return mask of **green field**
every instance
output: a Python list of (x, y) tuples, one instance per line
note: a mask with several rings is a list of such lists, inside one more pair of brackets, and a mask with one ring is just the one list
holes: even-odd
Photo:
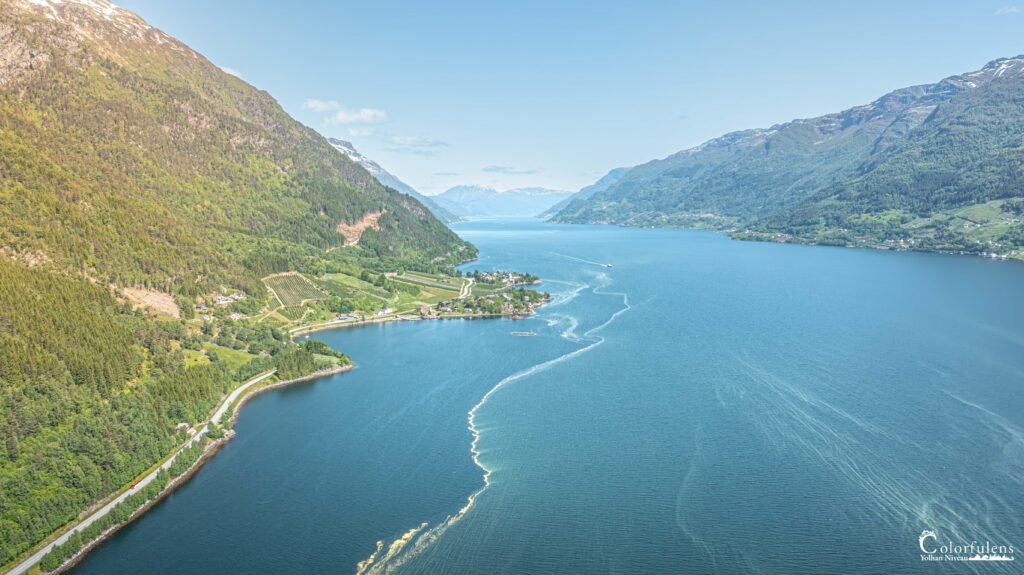
[(374, 312), (386, 306), (399, 311), (409, 311), (419, 305), (432, 304), (456, 297), (460, 291), (457, 285), (458, 279), (445, 276), (433, 276), (417, 273), (409, 273), (399, 276), (391, 277), (390, 281), (416, 286), (419, 290), (419, 294), (415, 295), (402, 292), (391, 293), (382, 288), (345, 273), (324, 274), (320, 279), (320, 285), (331, 294), (350, 300), (361, 313)]
[(323, 299), (327, 296), (311, 282), (299, 273), (289, 273), (270, 276), (263, 278), (263, 283), (276, 295), (282, 306), (301, 306), (305, 301)]
[(205, 355), (198, 351), (189, 349), (184, 349), (183, 352), (186, 367), (194, 365), (209, 363), (209, 359)]
[(291, 321), (299, 319), (304, 315), (306, 308), (301, 306), (290, 306), (277, 309), (276, 312), (287, 319)]
[(453, 291), (457, 294), (461, 288), (461, 284), (458, 279), (441, 276), (432, 276), (425, 274), (413, 272), (408, 272), (393, 278), (393, 279), (420, 286), (424, 286)]
[(490, 295), (497, 291), (501, 290), (504, 286), (493, 284), (482, 284), (478, 282), (473, 284), (473, 285), (469, 294), (475, 297), (481, 297)]
[(215, 353), (220, 360), (227, 366), (229, 370), (235, 371), (257, 357), (257, 356), (246, 352), (225, 347), (210, 343), (203, 345), (203, 347), (206, 351)]
[(374, 312), (386, 305), (393, 308), (393, 296), (385, 290), (347, 274), (341, 273), (327, 274), (321, 278), (320, 285), (331, 294), (348, 300), (361, 312)]

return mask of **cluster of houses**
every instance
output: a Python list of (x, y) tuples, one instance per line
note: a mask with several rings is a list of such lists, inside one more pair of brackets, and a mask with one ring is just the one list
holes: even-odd
[(246, 299), (245, 294), (238, 292), (228, 295), (218, 294), (213, 297), (214, 304), (220, 306), (225, 306), (237, 301), (241, 301)]
[[(213, 305), (223, 307), (235, 302), (245, 300), (247, 296), (241, 292), (237, 292), (229, 295), (225, 294), (217, 294), (213, 296)], [(196, 306), (197, 311), (204, 312), (208, 311), (210, 308), (205, 304), (201, 303)]]
[(480, 271), (477, 276), (480, 281), (486, 283), (503, 283), (507, 285), (517, 285), (524, 282), (522, 275), (514, 272), (484, 271)]
[(425, 313), (423, 308), (428, 308), (428, 312), (429, 311), (434, 314), (447, 313), (451, 313), (454, 311), (451, 306), (453, 302), (442, 301), (433, 306), (420, 306), (420, 312)]
[[(215, 294), (212, 298), (213, 306), (224, 307), (238, 301), (247, 299), (246, 295), (240, 292), (236, 292), (231, 294)], [(202, 314), (201, 319), (205, 321), (211, 321), (215, 318), (210, 314), (211, 307), (204, 303), (195, 305), (195, 309)], [(248, 317), (243, 314), (237, 313), (232, 313), (228, 316), (235, 321)]]

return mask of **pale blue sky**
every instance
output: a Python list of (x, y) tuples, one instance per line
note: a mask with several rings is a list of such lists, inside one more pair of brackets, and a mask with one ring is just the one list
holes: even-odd
[(494, 2), (293, 1), (268, 3), (250, 0), (129, 0), (120, 3), (275, 97), (291, 115), (327, 135), (343, 138), (424, 193), (438, 193), (455, 184), (481, 184), (504, 188), (534, 185), (575, 190), (615, 167), (634, 165), (684, 149), (726, 132), (818, 115), (867, 102), (889, 90), (979, 68), (989, 60), (1024, 52), (1024, 5), (1005, 1), (711, 2), (536, 1)]

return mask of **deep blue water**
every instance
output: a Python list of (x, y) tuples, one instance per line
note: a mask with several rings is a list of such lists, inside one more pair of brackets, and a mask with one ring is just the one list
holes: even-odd
[[(366, 571), (416, 574), (525, 573), (1013, 573), (1024, 564), (1024, 552), (1012, 563), (922, 563), (917, 538), (927, 528), (944, 541), (1024, 546), (1024, 265), (963, 257), (737, 242), (706, 232), (550, 225), (527, 220), (461, 223), (456, 230), (481, 248), (481, 259), (468, 267), (524, 270), (540, 275), (557, 300), (530, 320), (415, 322), (324, 332), (315, 336), (352, 355), (360, 366), (354, 372), (262, 395), (242, 410), (237, 437), (183, 488), (88, 557), (74, 573), (356, 573), (358, 562), (376, 557)], [(472, 409), (480, 465), (489, 471), (489, 485), (473, 459), (467, 417)], [(530, 330), (538, 337), (515, 337), (509, 332)]]

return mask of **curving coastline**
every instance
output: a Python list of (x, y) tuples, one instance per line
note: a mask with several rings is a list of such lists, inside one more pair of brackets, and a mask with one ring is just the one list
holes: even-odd
[[(355, 363), (351, 363), (346, 365), (339, 365), (327, 370), (323, 370), (297, 378), (256, 387), (250, 390), (236, 401), (229, 419), (233, 424), (236, 420), (243, 406), (256, 396), (271, 390), (328, 376), (347, 372), (357, 367)], [(233, 428), (226, 434), (224, 439), (228, 439), (235, 436), (236, 433)]]
[[(97, 537), (84, 545), (79, 551), (48, 573), (55, 574), (66, 573), (82, 561), (88, 554), (123, 528), (141, 517), (150, 509), (192, 478), (206, 462), (212, 458), (222, 447), (237, 434), (232, 428), (223, 437), (212, 440), (205, 445), (199, 458), (184, 472), (170, 481), (157, 495), (143, 503), (124, 521), (111, 526)], [(224, 408), (230, 409), (229, 421), (235, 422), (242, 408), (250, 399), (270, 390), (346, 372), (357, 366), (353, 363), (346, 365), (340, 365), (303, 376), (270, 384), (254, 386)], [(192, 442), (194, 438), (187, 441), (186, 445)]]
[[(127, 525), (136, 520), (186, 482), (237, 433), (232, 429), (228, 429), (223, 437), (208, 441), (197, 460), (186, 470), (174, 478), (153, 497), (140, 505), (124, 521), (111, 526), (96, 537), (83, 545), (81, 549), (59, 566), (47, 573), (66, 573), (75, 567), (91, 552)], [(330, 323), (299, 328), (288, 336), (293, 340), (314, 332), (398, 321), (415, 321), (425, 319), (490, 319), (499, 318), (522, 319), (537, 312), (535, 308), (549, 303), (550, 299), (541, 301), (524, 313), (497, 313), (455, 314), (422, 318), (415, 318), (399, 314), (385, 317), (367, 318), (359, 321)], [(355, 363), (331, 368), (288, 380), (253, 386), (232, 400), (229, 394), (224, 403), (216, 409), (209, 421), (236, 422), (241, 409), (256, 396), (270, 390), (345, 372), (355, 368)], [(386, 557), (381, 559), (377, 553), (371, 560), (379, 558), (385, 563), (401, 550), (404, 544), (393, 545)], [(404, 537), (403, 543), (407, 543), (425, 530), (429, 525), (423, 524)], [(19, 571), (28, 561), (17, 565), (10, 573), (26, 572), (40, 560), (50, 549), (45, 552), (32, 564)], [(469, 508), (478, 493), (474, 493), (467, 504), (454, 519), (459, 519)], [(205, 425), (202, 432), (185, 442), (185, 446), (192, 445), (200, 435), (205, 435)], [(66, 532), (70, 534), (83, 529), (84, 525), (77, 525)], [(224, 419), (225, 412), (230, 411), (228, 418)], [(419, 543), (426, 537), (420, 537)]]

